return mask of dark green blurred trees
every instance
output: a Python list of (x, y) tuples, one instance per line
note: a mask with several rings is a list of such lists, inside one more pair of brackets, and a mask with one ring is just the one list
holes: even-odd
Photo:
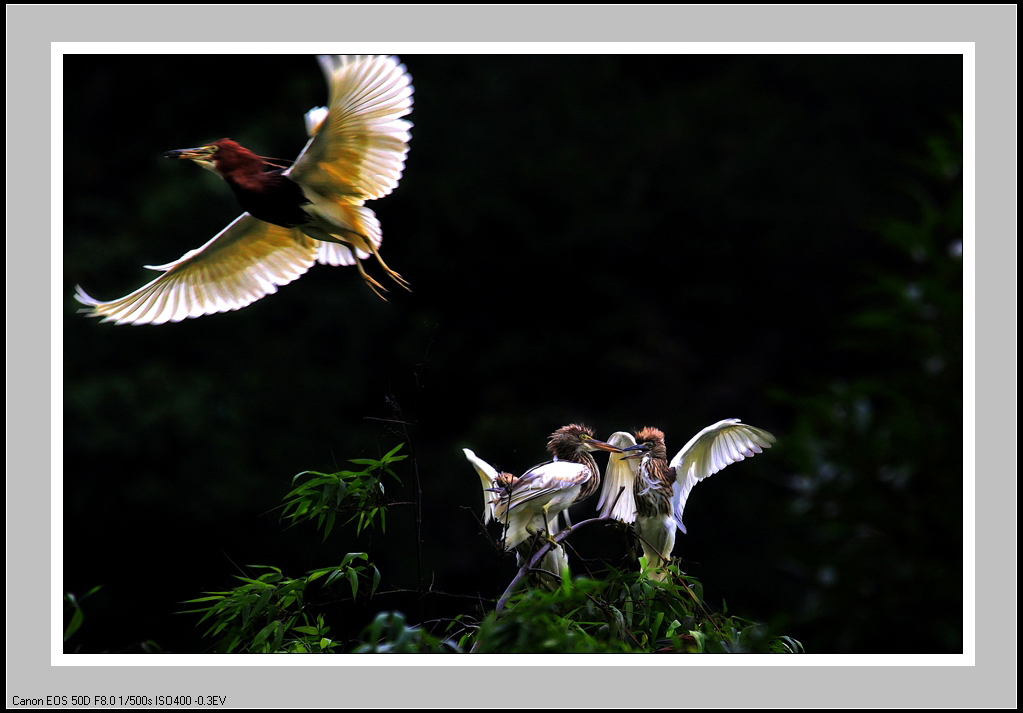
[(837, 346), (857, 358), (858, 368), (816, 383), (816, 392), (797, 396), (779, 394), (798, 414), (788, 439), (789, 457), (799, 470), (789, 478), (796, 497), (784, 513), (792, 528), (807, 544), (785, 564), (804, 587), (791, 614), (839, 650), (958, 651), (962, 646), (962, 561), (963, 437), (962, 169), (961, 134), (957, 118), (946, 133), (932, 135), (911, 162), (916, 175), (898, 187), (911, 199), (912, 211), (880, 221), (877, 229), (893, 255), (891, 269), (872, 268), (857, 296), (859, 305), (846, 320), (847, 332)]

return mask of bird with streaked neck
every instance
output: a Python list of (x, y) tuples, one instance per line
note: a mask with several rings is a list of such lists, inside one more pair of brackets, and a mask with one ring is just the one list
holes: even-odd
[[(580, 424), (570, 424), (555, 431), (548, 440), (547, 449), (553, 457), (551, 461), (535, 466), (519, 476), (499, 472), (468, 449), (463, 451), (481, 478), (484, 494), (484, 522), (495, 520), (504, 524), (503, 544), (506, 550), (516, 551), (520, 565), (532, 548), (529, 541), (533, 536), (541, 536), (552, 542), (558, 518), (564, 510), (596, 493), (600, 485), (600, 471), (591, 453), (598, 450), (620, 454), (621, 449), (594, 438), (592, 429)], [(559, 576), (565, 565), (562, 547), (554, 546), (542, 565), (543, 569), (552, 570)]]
[(675, 541), (675, 529), (686, 532), (682, 517), (688, 497), (695, 484), (731, 464), (760, 453), (777, 440), (772, 434), (734, 419), (726, 419), (704, 429), (694, 437), (668, 463), (664, 434), (659, 429), (648, 427), (635, 433), (617, 432), (608, 439), (609, 443), (622, 449), (620, 454), (611, 454), (598, 504), (602, 517), (612, 517), (624, 523), (633, 524), (644, 554), (643, 568), (654, 580), (663, 581), (667, 575), (663, 568), (670, 560)]
[(412, 110), (411, 78), (396, 58), (383, 56), (319, 56), (329, 89), (329, 104), (306, 113), (307, 145), (287, 169), (225, 137), (199, 147), (166, 152), (165, 157), (188, 160), (222, 177), (232, 189), (244, 213), (203, 246), (168, 264), (146, 267), (163, 273), (158, 278), (121, 299), (100, 302), (76, 286), (76, 300), (86, 305), (85, 313), (121, 324), (160, 324), (243, 308), (298, 278), (317, 262), (331, 266), (355, 265), (366, 284), (382, 299), (385, 288), (365, 271), (361, 261), (372, 255), (388, 277), (407, 290), (408, 283), (385, 263), (378, 250), (382, 240), (379, 220), (364, 202), (390, 194), (400, 181), (408, 149), (410, 123), (401, 118)]

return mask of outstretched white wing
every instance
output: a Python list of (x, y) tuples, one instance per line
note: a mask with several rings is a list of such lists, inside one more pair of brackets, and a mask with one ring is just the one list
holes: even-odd
[(124, 297), (106, 302), (93, 298), (76, 286), (76, 299), (87, 306), (86, 313), (120, 324), (162, 324), (219, 312), (236, 310), (277, 291), (278, 287), (297, 279), (315, 263), (317, 251), (315, 242), (300, 231), (271, 224), (244, 213), (206, 244), (165, 265), (145, 267), (164, 273), (155, 280)]
[(329, 199), (359, 205), (365, 200), (379, 198), (388, 194), (396, 187), (403, 171), (408, 148), (410, 122), (399, 118), (411, 112), (413, 89), (410, 76), (394, 56), (328, 56), (318, 57), (329, 87), (329, 107), (312, 109), (306, 116), (307, 130), (311, 138), (286, 175)]
[(682, 516), (689, 494), (696, 483), (731, 464), (753, 456), (771, 445), (777, 439), (766, 431), (742, 423), (737, 419), (726, 419), (704, 429), (689, 441), (669, 463), (675, 474), (672, 502), (675, 521), (682, 532), (686, 531), (682, 521)]
[[(597, 506), (601, 517), (612, 517), (624, 523), (634, 523), (637, 511), (634, 493), (634, 482), (641, 458), (626, 458), (630, 453), (611, 453), (604, 477), (602, 488)], [(621, 449), (637, 445), (635, 439), (629, 432), (621, 431), (613, 434), (606, 442)]]

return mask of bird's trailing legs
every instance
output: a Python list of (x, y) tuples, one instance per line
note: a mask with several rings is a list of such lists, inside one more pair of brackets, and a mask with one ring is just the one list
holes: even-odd
[(376, 246), (371, 241), (367, 241), (371, 252), (376, 258), (381, 267), (390, 278), (400, 286), (411, 292), (410, 285), (400, 274), (393, 270), (385, 263)]
[(353, 230), (332, 226), (331, 230), (342, 232), (353, 237), (347, 239), (318, 225), (306, 225), (301, 228), (305, 234), (314, 239), (344, 245), (351, 251), (358, 272), (365, 282), (376, 295), (386, 302), (387, 300), (383, 293), (389, 291), (367, 273), (359, 256), (359, 251), (372, 254), (388, 276), (400, 286), (411, 292), (409, 284), (400, 274), (393, 270), (386, 264), (373, 241), (363, 234)]
[(388, 292), (383, 286), (366, 272), (362, 265), (362, 262), (356, 254), (355, 264), (360, 275), (373, 292), (384, 301), (388, 301), (382, 292)]

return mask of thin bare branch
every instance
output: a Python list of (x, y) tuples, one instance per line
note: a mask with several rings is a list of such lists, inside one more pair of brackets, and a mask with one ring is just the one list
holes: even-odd
[[(537, 565), (550, 550), (552, 546), (551, 542), (547, 542), (536, 551), (528, 563), (521, 566), (519, 570), (500, 598), (495, 609), (495, 614), (500, 614), (513, 592), (522, 580), (531, 571), (539, 569)], [(577, 530), (594, 523), (616, 523), (613, 518), (598, 517), (585, 520), (563, 530), (553, 538), (554, 542), (559, 544)]]

